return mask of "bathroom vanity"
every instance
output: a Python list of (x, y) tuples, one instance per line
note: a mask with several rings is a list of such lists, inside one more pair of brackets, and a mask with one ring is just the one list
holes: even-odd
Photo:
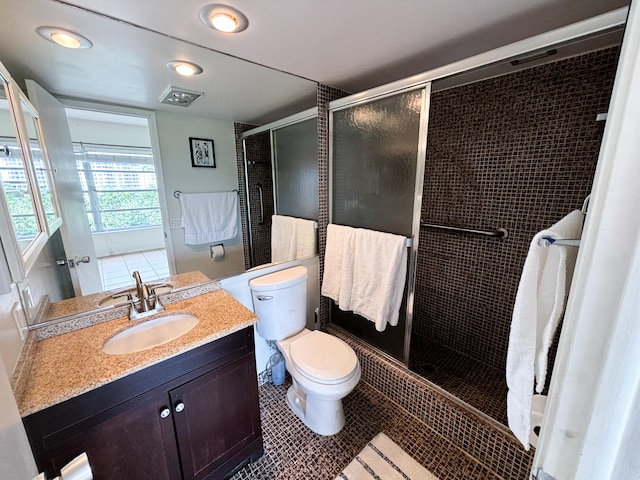
[(46, 472), (48, 478), (58, 474), (60, 468), (82, 452), (86, 451), (95, 479), (212, 479), (225, 478), (242, 466), (263, 454), (255, 362), (253, 325), (257, 318), (223, 290), (216, 290), (165, 305), (166, 314), (187, 313), (198, 317), (199, 323), (191, 330), (175, 340), (143, 351), (120, 355), (109, 355), (102, 351), (103, 342), (134, 323), (124, 317), (34, 341), (36, 346), (19, 404), (38, 469)]

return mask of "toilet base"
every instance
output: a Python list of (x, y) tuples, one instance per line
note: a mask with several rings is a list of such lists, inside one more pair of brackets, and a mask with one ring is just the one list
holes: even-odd
[(327, 400), (307, 395), (297, 390), (293, 384), (287, 391), (287, 402), (292, 411), (301, 419), (306, 426), (316, 433), (326, 436), (334, 435), (341, 431), (344, 426), (345, 422), (342, 400)]

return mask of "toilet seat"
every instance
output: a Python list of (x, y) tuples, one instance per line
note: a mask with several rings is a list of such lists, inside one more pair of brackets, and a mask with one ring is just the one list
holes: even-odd
[(342, 383), (349, 380), (357, 371), (358, 361), (354, 351), (350, 346), (340, 339), (320, 331), (314, 331), (290, 343), (289, 351), (290, 357), (293, 365), (300, 374), (309, 380), (317, 383), (330, 385)]

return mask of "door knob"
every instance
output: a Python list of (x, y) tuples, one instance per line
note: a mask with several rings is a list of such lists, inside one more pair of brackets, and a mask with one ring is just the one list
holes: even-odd
[(178, 402), (175, 406), (175, 410), (178, 414), (179, 413), (183, 411), (185, 407), (184, 403), (180, 402)]
[(164, 419), (165, 418), (167, 418), (170, 414), (170, 409), (166, 407), (160, 411), (160, 417)]

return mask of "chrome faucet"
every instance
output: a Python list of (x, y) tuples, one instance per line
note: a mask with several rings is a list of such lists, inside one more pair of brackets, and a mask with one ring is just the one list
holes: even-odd
[(129, 318), (132, 320), (136, 320), (150, 315), (164, 311), (164, 308), (157, 297), (157, 294), (150, 295), (147, 285), (142, 282), (140, 275), (138, 271), (134, 271), (132, 275), (136, 284), (137, 301), (132, 301)]

